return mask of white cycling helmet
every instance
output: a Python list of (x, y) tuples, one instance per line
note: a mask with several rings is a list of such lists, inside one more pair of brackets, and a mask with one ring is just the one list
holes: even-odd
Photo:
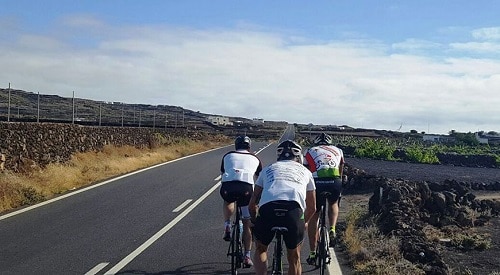
[(314, 140), (314, 145), (330, 145), (334, 142), (333, 141), (332, 137), (325, 133), (321, 133), (321, 134), (317, 136)]
[(277, 159), (278, 161), (283, 160), (291, 160), (295, 159), (298, 162), (302, 164), (303, 163), (302, 148), (299, 144), (291, 140), (286, 140), (282, 142), (277, 146), (277, 154), (278, 158)]

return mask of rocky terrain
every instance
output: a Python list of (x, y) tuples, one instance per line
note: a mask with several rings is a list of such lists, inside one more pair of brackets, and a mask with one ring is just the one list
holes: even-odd
[(401, 238), (400, 248), (405, 258), (421, 267), (428, 274), (498, 274), (500, 267), (500, 168), (484, 168), (458, 167), (446, 165), (432, 165), (351, 158), (347, 158), (347, 173), (350, 179), (344, 193), (345, 197), (354, 196), (366, 202), (370, 215), (377, 217), (377, 225), (380, 231), (387, 235), (391, 234)]

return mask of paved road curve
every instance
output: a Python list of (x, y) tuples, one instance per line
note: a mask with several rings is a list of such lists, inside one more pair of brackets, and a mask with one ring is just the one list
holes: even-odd
[[(230, 260), (226, 257), (227, 243), (222, 240), (221, 199), (218, 193), (220, 159), (232, 147), (226, 147), (184, 158), (122, 177), (75, 192), (71, 195), (25, 211), (11, 213), (0, 217), (0, 274), (228, 274)], [(254, 142), (254, 150), (263, 149), (258, 155), (265, 165), (275, 161), (275, 145)], [(304, 265), (304, 273), (317, 274), (311, 267)], [(253, 269), (246, 269), (239, 274), (253, 274)], [(306, 249), (304, 249), (303, 258), (305, 263)]]

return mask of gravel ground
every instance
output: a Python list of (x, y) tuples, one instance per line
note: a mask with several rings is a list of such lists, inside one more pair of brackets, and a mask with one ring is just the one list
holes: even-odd
[[(377, 160), (353, 158), (346, 158), (346, 163), (350, 166), (363, 170), (367, 173), (372, 175), (396, 179), (402, 179), (416, 181), (426, 181), (441, 182), (445, 180), (456, 180), (460, 182), (473, 183), (482, 183), (486, 185), (500, 183), (500, 169), (496, 168), (482, 168), (462, 167), (443, 165), (418, 164)], [(486, 225), (469, 229), (474, 232), (484, 234), (490, 236), (491, 244), (491, 248), (480, 251), (478, 250), (466, 251), (459, 250), (444, 246), (441, 249), (441, 253), (450, 270), (450, 274), (479, 274), (483, 275), (500, 274), (500, 218), (494, 217)], [(369, 197), (373, 194), (354, 194), (345, 196), (345, 208), (341, 208), (341, 216), (345, 215), (349, 207), (355, 204), (367, 205)], [(485, 199), (500, 200), (500, 191), (486, 191), (473, 191), (477, 199)], [(347, 261), (344, 254), (343, 260)], [(349, 271), (344, 274), (351, 274)]]
[(447, 179), (454, 179), (460, 182), (492, 184), (500, 181), (500, 169), (496, 168), (485, 168), (463, 167), (443, 165), (423, 164), (410, 163), (356, 158), (346, 158), (346, 163), (351, 166), (363, 170), (369, 174), (396, 179), (398, 178), (417, 181), (428, 181), (441, 182)]

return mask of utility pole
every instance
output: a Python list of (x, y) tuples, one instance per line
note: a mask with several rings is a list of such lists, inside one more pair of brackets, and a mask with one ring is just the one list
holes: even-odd
[(167, 130), (168, 118), (168, 112), (165, 112), (165, 130)]
[(9, 81), (8, 92), (8, 116), (7, 121), (10, 122), (10, 116), (11, 100), (11, 84)]
[(73, 94), (72, 97), (72, 124), (74, 124), (75, 120), (75, 100), (74, 91), (71, 93)]
[(102, 111), (101, 108), (102, 106), (102, 102), (100, 102), (99, 105), (99, 126), (101, 126)]
[(124, 104), (122, 103), (121, 118), (121, 127), (125, 126), (124, 125)]
[(153, 129), (155, 129), (155, 123), (156, 109), (154, 109), (153, 112)]
[(41, 122), (40, 121), (40, 94), (38, 91), (37, 98), (37, 123)]

